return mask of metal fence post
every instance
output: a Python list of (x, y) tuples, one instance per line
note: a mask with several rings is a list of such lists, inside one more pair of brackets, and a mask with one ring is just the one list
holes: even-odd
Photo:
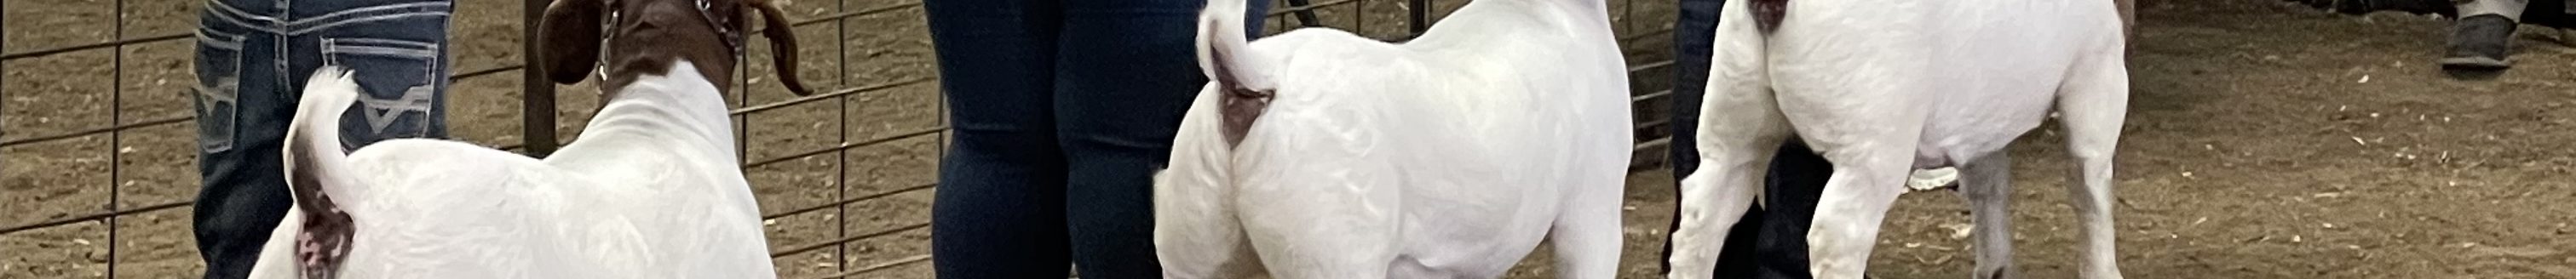
[[(549, 0), (525, 0), (523, 16), (522, 64), (523, 82), (523, 141), (527, 155), (541, 158), (556, 150), (559, 144), (554, 126), (556, 122), (555, 87), (546, 70), (549, 65), (544, 64), (538, 41), (543, 39), (539, 31), (545, 9), (549, 5)], [(556, 66), (576, 66), (572, 65), (551, 65)]]
[(1429, 0), (1410, 0), (1412, 8), (1408, 11), (1411, 25), (1410, 28), (1411, 35), (1407, 38), (1417, 37), (1426, 32), (1430, 24), (1428, 17), (1429, 10), (1433, 9)]
[[(5, 139), (9, 133), (6, 126), (6, 111), (7, 95), (5, 89), (0, 89), (0, 139)], [(0, 53), (6, 53), (7, 37), (5, 30), (8, 30), (5, 20), (0, 20)], [(7, 63), (6, 59), (0, 59), (0, 86), (5, 86)], [(9, 1), (0, 1), (0, 11), (5, 11)], [(0, 160), (0, 169), (5, 169), (6, 164), (4, 160)]]
[[(113, 212), (121, 208), (121, 181), (123, 152), (119, 151), (122, 145), (122, 129), (109, 131), (109, 145), (105, 150), (108, 154), (109, 171), (108, 182), (110, 190), (107, 209)], [(122, 103), (124, 76), (125, 45), (121, 44), (112, 48), (111, 99), (110, 104), (111, 118), (110, 125), (123, 125)], [(106, 278), (117, 278), (119, 264), (121, 215), (107, 217), (106, 222), (108, 229), (108, 242)], [(125, 0), (116, 0), (110, 14), (113, 26), (111, 31), (112, 39), (121, 41), (125, 39), (126, 20), (123, 16)]]

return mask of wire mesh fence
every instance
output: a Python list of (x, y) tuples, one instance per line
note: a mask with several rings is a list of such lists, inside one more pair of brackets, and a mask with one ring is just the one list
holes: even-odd
[[(0, 211), (10, 211), (0, 218), (0, 278), (191, 277), (201, 270), (185, 218), (196, 188), (193, 117), (186, 100), (189, 76), (195, 13), (203, 0), (108, 0), (105, 16), (93, 10), (65, 11), (101, 1), (56, 0), (0, 1), (0, 73), (0, 172)], [(919, 0), (812, 0), (790, 8), (805, 51), (830, 51), (830, 55), (805, 54), (808, 83), (828, 90), (809, 96), (786, 98), (782, 90), (762, 86), (765, 57), (745, 58), (732, 97), (739, 155), (761, 198), (772, 236), (772, 255), (787, 278), (920, 277), (927, 273), (927, 196), (937, 188), (930, 178), (946, 145), (946, 103), (937, 94)], [(457, 139), (540, 156), (569, 141), (593, 106), (558, 101), (557, 86), (525, 65), (534, 58), (487, 46), (485, 53), (455, 53), (491, 62), (452, 72), (451, 106), (477, 108), (450, 110), (450, 126), (474, 126), (486, 132)], [(1660, 157), (1662, 116), (1669, 90), (1671, 2), (1612, 0), (1611, 8), (1622, 43), (1628, 49), (1641, 157)], [(1458, 0), (1288, 0), (1275, 2), (1266, 25), (1272, 34), (1296, 27), (1330, 27), (1397, 42), (1423, 32), (1429, 23), (1466, 2)], [(459, 46), (496, 45), (532, 52), (533, 20), (548, 3), (544, 0), (458, 0), (457, 23), (519, 36), (450, 36)], [(515, 120), (517, 133), (497, 132)], [(597, 97), (572, 93), (567, 100)], [(460, 103), (456, 99), (501, 99)]]

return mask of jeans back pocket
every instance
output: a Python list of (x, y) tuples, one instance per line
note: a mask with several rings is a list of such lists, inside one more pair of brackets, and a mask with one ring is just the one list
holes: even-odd
[(198, 45), (194, 65), (198, 80), (194, 87), (194, 109), (197, 114), (197, 123), (200, 152), (214, 154), (231, 150), (237, 140), (238, 123), (240, 119), (239, 79), (242, 74), (241, 62), (244, 40), (242, 35), (222, 33), (218, 30), (201, 30), (195, 35)]
[(443, 119), (438, 119), (443, 97), (441, 93), (441, 45), (430, 42), (367, 38), (324, 38), (321, 42), (326, 64), (349, 68), (364, 94), (359, 100), (359, 108), (343, 116), (343, 141), (351, 148), (395, 138), (444, 138)]

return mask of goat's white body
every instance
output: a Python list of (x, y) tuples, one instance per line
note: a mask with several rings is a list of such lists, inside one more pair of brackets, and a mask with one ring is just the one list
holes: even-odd
[[(689, 63), (679, 62), (664, 76), (643, 76), (624, 88), (588, 124), (581, 139), (542, 160), (456, 141), (421, 139), (388, 140), (356, 150), (347, 157), (346, 173), (336, 179), (355, 182), (356, 188), (328, 190), (355, 222), (355, 236), (340, 275), (345, 278), (772, 278), (774, 273), (763, 234), (759, 210), (734, 156), (730, 124), (720, 92)], [(303, 210), (295, 208), (273, 234), (251, 278), (295, 278), (292, 250)], [(308, 88), (306, 94), (358, 94), (351, 85)]]
[(1762, 172), (1777, 146), (1793, 133), (1836, 166), (1821, 200), (1809, 239), (1817, 278), (1855, 279), (1861, 277), (1878, 228), (1911, 169), (1961, 166), (1963, 190), (1977, 206), (1979, 276), (2009, 277), (2009, 226), (2004, 226), (2009, 162), (2002, 148), (2058, 111), (2068, 131), (2069, 147), (2079, 166), (2071, 191), (2084, 231), (2081, 275), (2089, 279), (2117, 278), (2108, 208), (2110, 161), (2125, 109), (2127, 90), (2122, 19), (2113, 1), (2010, 0), (1792, 0), (1777, 31), (1767, 37), (1755, 30), (1745, 1), (1728, 1), (1718, 29), (1712, 73), (1699, 136), (1703, 168), (1683, 181), (1682, 226), (1674, 233), (1673, 278), (1708, 277), (1729, 228), (1757, 196)]
[(1199, 94), (1177, 135), (1169, 169), (1156, 176), (1157, 253), (1171, 278), (1237, 278), (1265, 270), (1277, 278), (1492, 278), (1500, 276), (1545, 239), (1555, 244), (1565, 279), (1614, 277), (1620, 243), (1620, 198), (1632, 143), (1625, 67), (1598, 2), (1490, 0), (1470, 3), (1417, 39), (1397, 46), (1329, 29), (1302, 29), (1259, 40), (1250, 46), (1251, 59), (1269, 67), (1278, 94), (1238, 146), (1230, 150), (1219, 134), (1220, 116), (1215, 85)]

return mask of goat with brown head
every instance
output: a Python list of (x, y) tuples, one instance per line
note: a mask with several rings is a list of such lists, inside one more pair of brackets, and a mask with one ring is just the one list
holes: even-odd
[[(540, 68), (556, 83), (567, 84), (578, 83), (596, 70), (601, 77), (603, 91), (612, 93), (643, 75), (660, 75), (678, 61), (689, 61), (706, 77), (729, 77), (738, 59), (744, 57), (744, 33), (749, 29), (743, 8), (760, 11), (766, 27), (762, 34), (770, 39), (778, 78), (792, 92), (801, 96), (811, 93), (796, 75), (797, 55), (796, 39), (784, 12), (768, 0), (556, 0), (546, 10), (540, 25)], [(729, 80), (712, 78), (717, 88), (732, 88)]]
[[(577, 83), (595, 72), (602, 78), (603, 108), (588, 131), (608, 134), (576, 142), (542, 161), (470, 145), (432, 141), (390, 141), (345, 154), (338, 132), (340, 118), (362, 93), (346, 71), (327, 67), (314, 75), (299, 102), (285, 151), (287, 180), (297, 202), (272, 236), (251, 276), (255, 278), (336, 278), (346, 271), (358, 278), (375, 278), (391, 273), (438, 278), (556, 278), (571, 273), (601, 278), (634, 278), (649, 272), (678, 272), (686, 278), (736, 278), (769, 273), (756, 202), (730, 156), (731, 138), (726, 131), (720, 96), (744, 53), (747, 7), (763, 13), (781, 82), (798, 96), (811, 93), (796, 77), (796, 42), (784, 13), (767, 0), (554, 0), (540, 23), (540, 64), (530, 66), (559, 83)], [(631, 241), (561, 241), (521, 231), (626, 231), (676, 227), (700, 228), (668, 233), (626, 235), (635, 238), (657, 238), (669, 253), (605, 253), (628, 258), (607, 261), (533, 251), (600, 251), (606, 247), (633, 248)], [(607, 211), (614, 214), (570, 214), (545, 208), (598, 202), (573, 197), (604, 197), (692, 214), (685, 218), (659, 219), (637, 216), (674, 216), (657, 212)], [(676, 262), (646, 269), (588, 263)], [(651, 172), (657, 181), (614, 181), (588, 178), (636, 176)], [(707, 137), (614, 136), (621, 130), (647, 130), (621, 134), (695, 134)], [(632, 187), (676, 181), (699, 187)], [(489, 258), (517, 259), (516, 265), (491, 263)], [(561, 222), (570, 219), (607, 219), (615, 222)], [(481, 178), (412, 180), (421, 176)], [(581, 165), (585, 168), (560, 168), (551, 164)], [(618, 92), (639, 93), (621, 100)]]

